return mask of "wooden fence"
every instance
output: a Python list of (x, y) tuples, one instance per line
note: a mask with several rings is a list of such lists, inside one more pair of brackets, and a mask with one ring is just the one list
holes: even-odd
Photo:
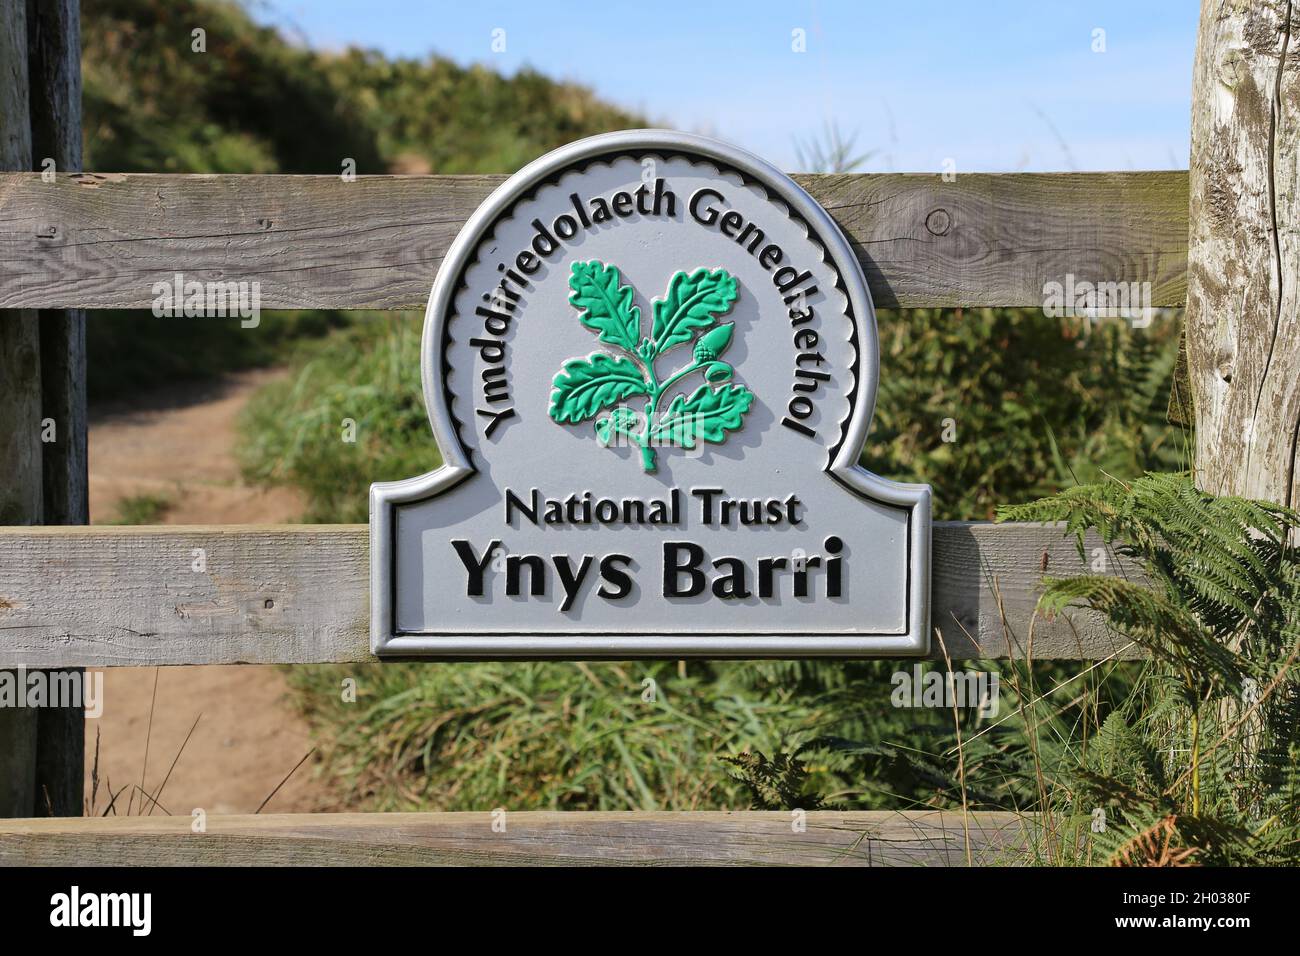
[[(11, 252), (0, 268), (0, 309), (148, 308), (153, 282), (181, 271), (189, 279), (259, 280), (264, 307), (408, 309), (420, 306), (443, 253), (465, 219), (501, 177), (331, 177), (72, 174), (44, 183), (37, 173), (0, 175), (0, 242)], [(369, 652), (369, 540), (365, 526), (267, 527), (17, 527), (0, 530), (0, 665), (40, 668), (194, 664), (350, 662), (373, 660)], [(505, 834), (484, 814), (288, 815), (212, 818), (204, 835), (191, 834), (187, 818), (0, 821), (0, 862), (319, 863), (675, 863), (948, 864), (970, 862), (998, 862), (1027, 842), (1029, 822), (1011, 814), (926, 813), (812, 813), (803, 833), (794, 833), (789, 814), (739, 813), (511, 814)], [(858, 250), (877, 302), (904, 306), (1041, 305), (1044, 283), (1070, 272), (1152, 284), (1155, 305), (1179, 306), (1186, 286), (1186, 173), (970, 175), (948, 184), (935, 175), (800, 176), (803, 185), (832, 212)], [(1137, 650), (1084, 613), (1031, 624), (1041, 575), (1079, 570), (1074, 544), (1056, 527), (950, 522), (933, 526), (931, 618), (953, 660), (1015, 658), (1097, 660), (1137, 656)], [(204, 550), (205, 571), (193, 571), (194, 549)]]
[[(149, 308), (153, 283), (181, 271), (187, 279), (259, 281), (263, 308), (404, 309), (422, 307), (442, 256), (466, 217), (502, 178), (485, 176), (358, 177), (60, 174), (50, 183), (34, 172), (0, 175), (0, 310)], [(0, 666), (57, 667), (175, 664), (351, 662), (368, 660), (368, 536), (362, 527), (282, 527), (6, 528), (0, 531)], [(1001, 861), (1027, 841), (1032, 823), (1008, 814), (812, 812), (805, 832), (794, 832), (788, 813), (513, 813), (505, 834), (494, 831), (489, 813), (330, 815), (211, 818), (206, 834), (191, 834), (188, 818), (0, 820), (0, 863), (152, 863), (936, 863)], [(966, 175), (844, 175), (795, 177), (835, 217), (859, 254), (878, 307), (1041, 306), (1046, 283), (1065, 279), (1149, 283), (1156, 307), (1187, 303), (1189, 235), (1203, 242), (1246, 204), (1220, 194), (1215, 211), (1189, 201), (1188, 173), (1138, 173)], [(1078, 571), (1078, 557), (1058, 527), (943, 523), (934, 527), (932, 619), (952, 657), (1105, 660), (1136, 652), (1083, 613), (1030, 626), (1040, 575)], [(1197, 64), (1239, 56), (1240, 14), (1216, 12), (1207, 4)], [(1209, 137), (1249, 136), (1264, 152), (1293, 150), (1264, 130), (1243, 127), (1265, 113), (1232, 109), (1199, 122)], [(1208, 144), (1194, 142), (1193, 183), (1204, 192), (1197, 166), (1226, 163)], [(1194, 383), (1215, 359), (1189, 334)], [(1276, 205), (1270, 233), (1263, 209), (1253, 220), (1260, 243), (1279, 234)], [(1279, 303), (1284, 269), (1297, 250), (1275, 243)], [(1250, 63), (1268, 61), (1270, 49), (1257, 28)], [(1267, 75), (1254, 88), (1244, 83), (1229, 96), (1264, 95)], [(1220, 102), (1206, 93), (1198, 71), (1197, 109)], [(194, 548), (206, 549), (206, 571), (191, 570)], [(24, 0), (0, 0), (0, 13), (12, 14)], [(1294, 295), (1275, 315), (1295, 317)], [(1272, 341), (1295, 332), (1278, 321)]]

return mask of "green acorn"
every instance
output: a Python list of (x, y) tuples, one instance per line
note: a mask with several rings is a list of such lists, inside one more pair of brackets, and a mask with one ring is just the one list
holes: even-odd
[(703, 369), (703, 375), (706, 381), (712, 384), (719, 384), (727, 381), (732, 378), (734, 371), (730, 365), (724, 362), (714, 361), (706, 365)]
[(694, 347), (693, 354), (694, 359), (697, 364), (714, 361), (725, 351), (731, 340), (734, 330), (734, 323), (728, 323), (716, 327), (701, 338)]

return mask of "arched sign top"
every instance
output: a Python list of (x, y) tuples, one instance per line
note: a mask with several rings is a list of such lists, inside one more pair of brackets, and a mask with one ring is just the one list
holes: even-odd
[[(827, 467), (846, 467), (856, 462), (867, 437), (874, 405), (878, 374), (878, 347), (874, 307), (862, 273), (849, 242), (825, 210), (788, 176), (755, 155), (707, 137), (667, 130), (647, 129), (598, 135), (571, 144), (533, 161), (501, 185), (472, 215), (446, 254), (426, 310), (422, 356), (423, 383), (426, 406), (439, 447), (449, 450), (445, 459), (466, 468), (470, 464), (446, 408), (450, 401), (443, 364), (447, 328), (456, 292), (464, 285), (466, 268), (477, 260), (483, 240), (493, 238), (497, 226), (524, 199), (533, 198), (541, 187), (555, 184), (567, 173), (630, 157), (646, 170), (646, 163), (677, 156), (711, 168), (714, 175), (739, 174), (746, 184), (758, 187), (801, 228), (836, 272), (836, 286), (846, 298), (846, 307), (854, 322), (855, 387), (852, 394), (852, 411), (833, 446)], [(572, 208), (559, 215), (574, 215)]]
[(857, 463), (870, 426), (878, 378), (878, 345), (872, 300), (856, 256), (831, 217), (790, 178), (749, 153), (703, 137), (659, 129), (593, 136), (544, 156), (510, 178), (470, 217), (442, 263), (426, 312), (421, 361), (425, 403), (444, 465), (423, 477), (372, 486), (372, 647), (380, 655), (449, 657), (822, 656), (923, 653), (928, 647), (929, 488), (880, 480)]

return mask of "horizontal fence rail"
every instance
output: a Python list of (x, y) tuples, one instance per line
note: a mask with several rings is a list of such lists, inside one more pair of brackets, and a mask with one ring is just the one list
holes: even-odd
[[(346, 183), (338, 176), (111, 174), (61, 174), (48, 183), (37, 173), (0, 174), (0, 308), (151, 308), (154, 284), (180, 273), (193, 281), (258, 281), (261, 308), (422, 309), (443, 255), (468, 216), (505, 176), (367, 176)], [(1144, 282), (1155, 306), (1179, 306), (1185, 301), (1188, 224), (1187, 172), (960, 174), (950, 183), (937, 174), (804, 175), (794, 177), (839, 223), (860, 257), (877, 307), (1042, 306), (1048, 282)]]
[[(356, 662), (374, 660), (369, 651), (369, 538), (366, 526), (291, 525), (263, 527), (159, 527), (0, 528), (0, 667), (130, 666), (200, 664)], [(935, 640), (932, 657), (960, 659), (1097, 659), (1140, 657), (1139, 650), (1110, 631), (1089, 612), (1078, 610), (1049, 621), (1034, 616), (1043, 574), (1074, 575), (1084, 569), (1073, 542), (1058, 525), (935, 523), (932, 536), (932, 623), (944, 640)], [(1114, 574), (1137, 573), (1111, 552), (1106, 567)]]
[(205, 833), (193, 833), (190, 814), (174, 816), (0, 820), (0, 865), (120, 866), (125, 865), (312, 865), (316, 866), (403, 865), (815, 865), (884, 866), (994, 864), (1020, 861), (1033, 839), (1033, 818), (1006, 812), (909, 811), (807, 812), (802, 832), (792, 826), (792, 813), (752, 811), (630, 812), (510, 812), (503, 832), (491, 813), (380, 813), (207, 816)]

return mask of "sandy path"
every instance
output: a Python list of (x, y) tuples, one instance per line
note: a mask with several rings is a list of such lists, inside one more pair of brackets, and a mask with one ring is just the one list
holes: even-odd
[[(89, 776), (99, 730), (99, 808), (106, 807), (108, 782), (115, 792), (128, 783), (139, 784), (144, 770), (146, 790), (156, 792), (196, 718), (200, 718), (158, 801), (173, 814), (188, 815), (196, 807), (211, 813), (253, 812), (311, 748), (307, 728), (287, 702), (283, 674), (275, 667), (223, 666), (106, 669), (102, 718), (87, 721), (87, 797), (91, 793)], [(257, 371), (231, 376), (217, 384), (175, 387), (152, 391), (126, 403), (93, 407), (89, 434), (90, 508), (94, 523), (115, 521), (122, 499), (146, 494), (165, 497), (172, 503), (160, 521), (173, 524), (277, 523), (293, 521), (302, 512), (302, 501), (293, 489), (260, 489), (243, 485), (233, 454), (237, 416), (255, 390), (283, 372)], [(304, 811), (314, 808), (323, 796), (308, 763), (298, 770), (267, 807), (267, 811)], [(118, 812), (124, 812), (130, 789), (119, 798)], [(137, 792), (132, 813), (139, 813), (142, 800)], [(151, 731), (147, 728), (157, 679)]]

